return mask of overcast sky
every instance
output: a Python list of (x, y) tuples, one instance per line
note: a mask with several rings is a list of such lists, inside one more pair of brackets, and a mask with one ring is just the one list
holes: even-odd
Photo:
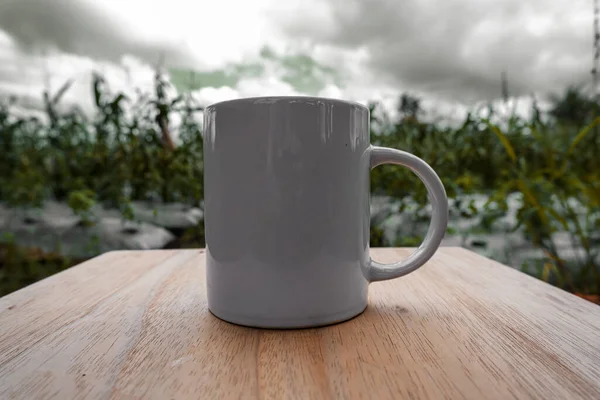
[[(38, 97), (45, 85), (55, 88), (68, 78), (77, 80), (67, 99), (78, 102), (89, 96), (90, 70), (100, 69), (116, 88), (136, 86), (150, 87), (153, 66), (161, 56), (168, 65), (212, 71), (232, 62), (241, 63), (255, 56), (265, 44), (278, 51), (304, 51), (319, 62), (336, 68), (344, 78), (341, 83), (330, 83), (317, 94), (365, 101), (371, 98), (384, 98), (400, 91), (408, 90), (439, 102), (469, 103), (496, 99), (501, 95), (500, 78), (502, 71), (507, 71), (510, 95), (518, 96), (558, 92), (567, 85), (588, 83), (592, 57), (592, 0), (286, 0), (220, 1), (184, 0), (0, 0), (0, 92)], [(203, 98), (208, 102), (236, 96), (297, 93), (296, 89), (279, 79), (271, 68), (261, 76), (254, 76), (236, 83), (235, 87), (202, 88)]]

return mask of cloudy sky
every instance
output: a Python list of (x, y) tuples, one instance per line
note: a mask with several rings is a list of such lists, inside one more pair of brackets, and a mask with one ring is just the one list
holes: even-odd
[(112, 87), (121, 90), (151, 87), (154, 66), (161, 60), (176, 75), (192, 70), (199, 73), (199, 82), (189, 83), (205, 103), (234, 97), (275, 94), (308, 94), (347, 98), (363, 102), (372, 99), (392, 99), (401, 91), (410, 91), (441, 107), (494, 100), (501, 96), (500, 78), (503, 70), (507, 72), (510, 94), (514, 96), (543, 95), (560, 91), (568, 84), (588, 84), (592, 58), (592, 0), (252, 0), (194, 0), (0, 0), (0, 94), (15, 94), (35, 104), (45, 86), (54, 90), (68, 79), (76, 80), (65, 101), (90, 104), (90, 72), (95, 69), (106, 75)]

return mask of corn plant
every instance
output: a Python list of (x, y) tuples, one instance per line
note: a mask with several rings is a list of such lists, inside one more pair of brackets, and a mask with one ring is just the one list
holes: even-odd
[[(406, 95), (400, 103), (400, 119), (394, 120), (375, 103), (370, 103), (372, 144), (399, 148), (421, 157), (438, 172), (454, 205), (452, 212), (464, 218), (482, 217), (482, 229), (487, 229), (509, 209), (505, 199), (516, 192), (524, 198), (513, 229), (522, 233), (529, 243), (545, 255), (541, 263), (527, 267), (526, 271), (568, 290), (579, 293), (600, 293), (599, 261), (600, 231), (600, 138), (596, 133), (598, 109), (597, 102), (569, 89), (545, 119), (535, 106), (530, 121), (511, 114), (499, 125), (491, 122), (496, 115), (492, 107), (486, 110), (487, 120), (475, 110), (460, 125), (443, 127), (433, 122), (426, 122), (418, 99)], [(91, 90), (95, 110), (90, 116), (75, 107), (65, 108), (61, 102), (73, 82), (67, 81), (54, 93), (43, 93), (45, 117), (16, 116), (14, 98), (0, 103), (0, 205), (10, 208), (37, 208), (50, 199), (66, 202), (84, 225), (94, 224), (93, 209), (98, 206), (120, 209), (124, 220), (135, 220), (132, 201), (177, 202), (198, 207), (203, 201), (203, 158), (201, 117), (203, 109), (189, 94), (175, 95), (164, 75), (157, 71), (154, 91), (132, 95), (112, 90), (101, 75), (94, 73)], [(0, 234), (0, 295), (68, 266), (60, 260), (49, 260), (12, 245), (5, 231)], [(401, 200), (396, 212), (402, 212), (409, 203), (419, 205), (414, 217), (426, 221), (427, 192), (418, 178), (405, 168), (385, 165), (371, 171), (371, 193)], [(379, 224), (371, 226), (371, 246), (416, 245), (422, 238), (417, 234), (387, 241)], [(201, 224), (180, 234), (177, 245), (183, 247), (204, 246), (204, 230)], [(557, 244), (557, 233), (567, 234), (573, 249), (581, 249), (572, 260), (565, 260)], [(489, 198), (485, 211), (477, 210), (471, 201), (462, 201), (463, 196), (482, 193)]]

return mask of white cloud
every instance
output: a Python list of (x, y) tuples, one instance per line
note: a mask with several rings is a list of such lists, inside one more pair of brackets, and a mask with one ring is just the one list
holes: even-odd
[[(104, 0), (6, 0), (0, 4), (0, 91), (21, 95), (29, 102), (39, 101), (45, 86), (55, 90), (69, 78), (76, 81), (64, 100), (92, 108), (91, 71), (98, 70), (104, 74), (113, 90), (131, 91), (135, 86), (151, 91), (155, 64), (162, 54), (165, 64), (204, 70), (217, 69), (228, 63), (248, 60), (266, 44), (277, 51), (296, 50), (310, 55), (323, 64), (335, 67), (341, 77), (340, 81), (329, 81), (315, 94), (328, 97), (340, 97), (365, 103), (377, 99), (393, 110), (399, 92), (408, 90), (423, 97), (432, 113), (463, 113), (462, 100), (474, 104), (479, 100), (492, 100), (500, 96), (500, 71), (507, 70), (511, 94), (519, 96), (534, 92), (560, 91), (567, 84), (587, 80), (591, 55), (591, 8), (588, 0), (534, 0), (524, 3), (517, 0), (446, 1), (338, 0), (317, 1), (313, 0), (256, 0), (252, 2), (201, 0)], [(301, 94), (282, 78), (280, 67), (268, 65), (263, 75), (244, 79), (228, 86), (202, 89), (193, 94), (205, 104), (242, 96), (277, 94)]]
[(192, 95), (199, 104), (203, 106), (207, 106), (213, 103), (223, 101), (235, 99), (240, 97), (239, 91), (230, 87), (225, 86), (218, 88), (208, 87), (200, 89), (192, 93)]
[(0, 90), (6, 94), (15, 95), (21, 98), (20, 102), (39, 109), (42, 105), (42, 92), (47, 89), (51, 95), (57, 92), (62, 85), (71, 79), (73, 83), (60, 102), (65, 106), (77, 104), (85, 111), (92, 111), (93, 107), (92, 86), (92, 72), (100, 72), (106, 79), (109, 86), (116, 91), (121, 91), (133, 96), (135, 87), (147, 92), (153, 89), (154, 72), (153, 67), (131, 56), (123, 56), (119, 62), (99, 61), (88, 57), (58, 52), (48, 52), (44, 55), (24, 52), (13, 41), (7, 40), (5, 34), (0, 36)]
[(420, 1), (374, 0), (331, 0), (323, 1), (308, 0), (288, 4), (272, 11), (282, 31), (290, 41), (305, 41), (309, 43), (327, 44), (352, 51), (367, 51), (369, 69), (376, 74), (379, 82), (384, 82), (393, 87), (412, 90), (453, 101), (460, 100), (469, 102), (500, 97), (500, 75), (503, 70), (507, 71), (513, 95), (518, 96), (560, 90), (569, 84), (585, 82), (589, 79), (592, 45), (592, 15), (590, 2), (585, 0), (534, 0), (526, 2), (519, 0), (505, 0), (500, 2), (489, 0), (474, 1), (462, 0), (449, 1), (435, 0)]
[(255, 96), (259, 95), (272, 96), (297, 95), (299, 94), (291, 85), (272, 76), (265, 76), (258, 79), (249, 79), (240, 81), (237, 88), (241, 96)]
[(227, 61), (238, 60), (246, 53), (256, 50), (267, 42), (277, 45), (264, 13), (276, 0), (256, 0), (249, 2), (230, 0), (168, 0), (145, 1), (141, 0), (5, 0), (0, 6), (0, 27), (13, 36), (22, 47), (29, 50), (53, 48), (66, 52), (117, 61), (124, 54), (131, 54), (153, 64), (163, 55), (167, 63), (205, 68), (218, 66)]

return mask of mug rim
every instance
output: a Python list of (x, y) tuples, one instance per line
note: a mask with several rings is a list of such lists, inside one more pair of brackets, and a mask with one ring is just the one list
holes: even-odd
[(231, 105), (246, 105), (270, 103), (273, 104), (277, 102), (284, 101), (289, 102), (294, 101), (307, 102), (312, 101), (325, 102), (323, 103), (342, 105), (362, 109), (369, 112), (369, 108), (364, 105), (354, 101), (326, 97), (314, 96), (291, 95), (287, 96), (279, 96), (262, 96), (244, 97), (216, 102), (205, 107), (205, 111), (209, 111), (217, 107)]

